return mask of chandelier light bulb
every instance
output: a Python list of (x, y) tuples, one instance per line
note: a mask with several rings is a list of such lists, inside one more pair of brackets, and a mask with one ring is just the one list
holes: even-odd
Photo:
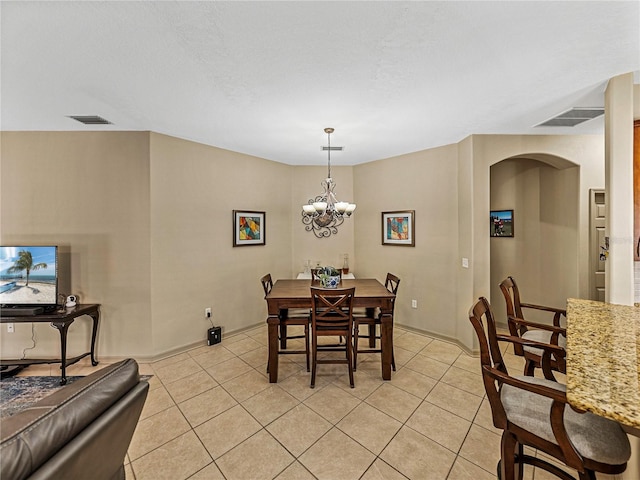
[(335, 204), (335, 210), (339, 213), (344, 213), (347, 209), (349, 205), (349, 203), (347, 202), (338, 202), (336, 203)]
[(318, 212), (324, 212), (327, 208), (327, 202), (314, 202), (313, 205), (314, 209)]

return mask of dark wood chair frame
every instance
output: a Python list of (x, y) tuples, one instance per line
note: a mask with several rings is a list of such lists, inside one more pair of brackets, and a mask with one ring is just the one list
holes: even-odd
[[(524, 454), (523, 447), (528, 446), (544, 452), (577, 471), (581, 480), (596, 480), (595, 472), (610, 474), (619, 474), (625, 470), (627, 464), (615, 465), (605, 464), (581, 457), (569, 438), (564, 425), (564, 413), (568, 404), (565, 392), (546, 386), (529, 383), (509, 375), (501, 353), (499, 342), (510, 342), (515, 346), (529, 346), (545, 350), (540, 361), (545, 378), (553, 380), (551, 367), (554, 356), (564, 356), (564, 349), (555, 345), (525, 340), (517, 336), (507, 336), (497, 334), (494, 318), (487, 298), (481, 297), (469, 310), (469, 318), (476, 332), (480, 345), (480, 355), (482, 375), (486, 393), (491, 407), (494, 426), (503, 430), (501, 445), (501, 459), (497, 464), (498, 477), (502, 480), (522, 479), (524, 463), (543, 469), (564, 480), (575, 480), (573, 476), (556, 466), (541, 459)], [(508, 421), (501, 399), (501, 390), (504, 383), (551, 399), (550, 421), (557, 445), (548, 441)]]
[[(314, 282), (318, 282), (317, 285), (321, 286), (320, 281), (321, 283), (320, 270), (322, 269), (321, 267), (311, 268), (311, 277), (312, 283)], [(337, 270), (340, 277), (340, 282), (342, 282), (342, 270), (340, 269), (335, 269)], [(342, 344), (343, 342), (343, 338), (341, 335), (339, 338), (339, 343)]]
[[(521, 302), (518, 286), (514, 278), (510, 275), (499, 284), (505, 300), (509, 331), (511, 335), (521, 337), (530, 329), (537, 329), (549, 332), (549, 343), (558, 346), (559, 335), (566, 337), (566, 329), (561, 324), (561, 318), (566, 316), (566, 310), (552, 307)], [(522, 345), (514, 344), (514, 354), (525, 358), (524, 375), (533, 376), (535, 368), (541, 368), (541, 356), (524, 349)], [(527, 321), (524, 316), (523, 309), (528, 309), (553, 313), (553, 324), (551, 325)], [(564, 356), (552, 362), (551, 366), (552, 370), (566, 373), (566, 364)]]
[[(310, 372), (310, 343), (309, 339), (310, 329), (310, 312), (291, 315), (288, 309), (281, 309), (279, 316), (280, 323), (279, 328), (279, 349), (278, 354), (306, 354), (306, 371)], [(299, 350), (287, 349), (287, 340), (298, 339), (305, 338), (305, 350)], [(260, 279), (266, 297), (273, 287), (273, 282), (271, 274), (266, 274)], [(287, 330), (288, 326), (304, 326), (304, 335), (288, 335)], [(267, 362), (267, 374), (269, 371), (269, 365)]]
[[(357, 355), (360, 353), (381, 353), (381, 348), (375, 348), (375, 341), (381, 339), (380, 334), (376, 331), (381, 322), (379, 313), (372, 309), (366, 309), (365, 315), (354, 314), (354, 353), (353, 358), (354, 370), (357, 370)], [(401, 278), (391, 273), (387, 273), (385, 283), (385, 287), (396, 296)], [(359, 337), (369, 338), (368, 348), (359, 348)], [(360, 325), (368, 325), (368, 332), (367, 336), (358, 334)], [(391, 363), (393, 371), (396, 371), (395, 358), (392, 349), (392, 358)], [(393, 323), (393, 314), (395, 307), (395, 298), (392, 304), (392, 325)]]
[[(356, 288), (332, 289), (327, 289), (311, 287), (312, 306), (311, 317), (312, 363), (310, 388), (315, 388), (316, 370), (318, 364), (341, 364), (346, 363), (348, 367), (350, 386), (354, 389), (353, 364), (353, 299)], [(332, 336), (345, 337), (345, 343), (336, 345), (318, 345), (319, 336)], [(326, 358), (318, 358), (318, 351), (346, 351), (346, 359)]]

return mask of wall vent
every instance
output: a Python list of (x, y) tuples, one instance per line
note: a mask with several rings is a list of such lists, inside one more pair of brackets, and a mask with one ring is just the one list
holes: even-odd
[(551, 127), (572, 127), (584, 122), (591, 120), (599, 116), (604, 114), (604, 108), (599, 107), (587, 108), (577, 107), (566, 111), (540, 124), (536, 125), (538, 127), (544, 126)]
[(95, 115), (70, 115), (68, 117), (86, 125), (106, 125), (113, 123), (107, 120), (102, 117)]

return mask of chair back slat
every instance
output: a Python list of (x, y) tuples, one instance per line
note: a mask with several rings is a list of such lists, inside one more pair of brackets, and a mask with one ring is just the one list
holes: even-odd
[(400, 278), (395, 275), (391, 273), (387, 273), (385, 284), (387, 290), (394, 294), (397, 294), (398, 289), (400, 281)]
[(312, 326), (322, 329), (330, 328), (335, 329), (349, 329), (352, 322), (353, 296), (356, 288), (338, 289), (324, 289), (311, 287), (312, 305)]
[[(386, 289), (395, 295), (397, 295), (399, 284), (401, 279), (395, 275), (391, 273), (387, 273), (385, 284)], [(392, 315), (395, 308), (395, 302), (396, 298), (394, 297), (392, 301)]]
[(519, 291), (516, 281), (511, 275), (500, 283), (500, 288), (505, 299), (507, 316), (510, 316), (520, 318), (524, 318), (521, 306), (521, 303)]
[(273, 287), (273, 283), (272, 278), (270, 273), (269, 273), (265, 275), (260, 280), (264, 291), (265, 297), (270, 293)]
[(489, 372), (494, 369), (508, 375), (508, 372), (503, 359), (497, 339), (497, 332), (494, 319), (489, 302), (485, 297), (480, 297), (478, 301), (472, 306), (469, 312), (469, 318), (477, 335), (480, 347), (481, 370), (486, 393), (491, 406), (493, 421), (495, 427), (504, 429), (506, 426), (506, 414), (500, 398), (500, 385)]
[[(516, 281), (512, 276), (509, 276), (500, 283), (500, 288), (505, 299), (507, 318), (524, 318), (521, 306), (519, 291)], [(511, 321), (508, 321), (508, 326), (511, 336), (521, 336), (527, 331), (527, 327), (521, 326), (519, 329), (516, 324)], [(524, 356), (524, 351), (522, 345), (513, 345), (514, 353), (520, 356)]]

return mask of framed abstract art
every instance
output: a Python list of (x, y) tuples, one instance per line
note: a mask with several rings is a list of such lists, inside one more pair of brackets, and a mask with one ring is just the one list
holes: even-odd
[(382, 245), (389, 245), (406, 246), (415, 247), (415, 210), (407, 210), (402, 211), (382, 212)]
[(244, 246), (265, 245), (265, 220), (266, 216), (265, 212), (240, 210), (233, 210), (233, 247)]

